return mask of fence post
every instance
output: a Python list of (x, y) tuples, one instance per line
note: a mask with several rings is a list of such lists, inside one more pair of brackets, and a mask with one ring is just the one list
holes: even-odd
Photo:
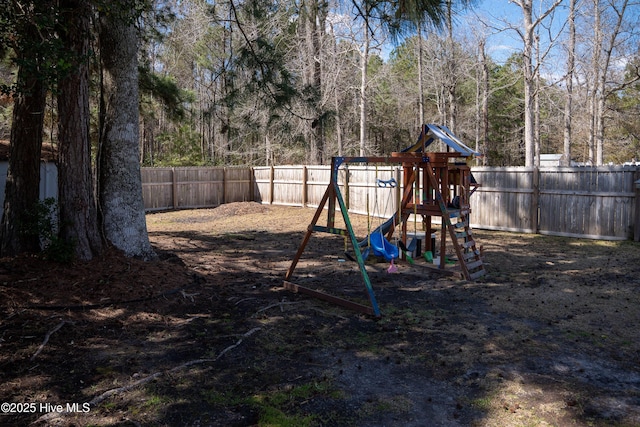
[(534, 164), (532, 171), (532, 186), (531, 211), (531, 223), (534, 234), (539, 234), (539, 209), (540, 187), (540, 171), (538, 166)]
[(635, 202), (634, 217), (634, 241), (640, 242), (640, 168), (637, 168), (634, 177)]
[(255, 180), (255, 168), (253, 167), (249, 167), (248, 169), (249, 177), (248, 182), (249, 180), (249, 197), (251, 202), (255, 202), (255, 185), (256, 187)]
[(223, 166), (222, 175), (222, 198), (223, 204), (227, 204), (227, 168)]
[(274, 170), (274, 166), (270, 166), (269, 183), (269, 205), (273, 204), (274, 200), (274, 174), (275, 174)]
[(307, 186), (308, 182), (308, 177), (307, 172), (308, 174), (307, 166), (303, 164), (302, 177), (302, 205), (303, 207), (307, 207), (308, 199), (308, 190)]
[(173, 209), (177, 209), (178, 207), (178, 195), (177, 180), (176, 176), (175, 167), (171, 167), (172, 183), (172, 204)]

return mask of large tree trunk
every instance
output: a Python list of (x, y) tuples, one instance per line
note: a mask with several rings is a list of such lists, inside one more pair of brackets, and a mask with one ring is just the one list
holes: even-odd
[(58, 175), (60, 218), (60, 235), (62, 239), (74, 244), (75, 256), (80, 259), (87, 260), (100, 253), (103, 247), (97, 224), (97, 212), (93, 188), (91, 165), (89, 130), (89, 93), (88, 70), (90, 7), (85, 0), (61, 0), (60, 5), (62, 11), (62, 24), (59, 29), (64, 45), (73, 58), (73, 65), (59, 81), (58, 103), (59, 151), (59, 168)]
[(18, 12), (19, 4), (7, 5), (6, 13), (12, 14), (16, 19), (14, 36), (11, 40), (19, 64), (14, 101), (10, 139), (10, 155), (5, 188), (4, 209), (0, 231), (0, 255), (5, 256), (13, 256), (23, 252), (36, 252), (40, 250), (39, 232), (53, 230), (41, 230), (32, 224), (24, 224), (24, 218), (36, 213), (35, 209), (39, 199), (40, 163), (43, 134), (43, 119), (46, 106), (47, 76), (43, 65), (49, 57), (46, 42), (51, 30), (48, 19), (41, 19), (52, 15), (54, 4), (50, 1), (41, 0)]
[(36, 76), (27, 76), (24, 67), (20, 67), (18, 73), (18, 82), (25, 82), (15, 99), (10, 140), (10, 155), (5, 189), (4, 210), (2, 221), (0, 255), (5, 256), (14, 256), (22, 252), (39, 252), (39, 237), (37, 233), (23, 233), (20, 222), (26, 213), (33, 210), (39, 199), (40, 163), (43, 129), (43, 117), (45, 105), (46, 93), (43, 82)]
[(571, 166), (572, 119), (573, 105), (573, 82), (575, 65), (576, 39), (575, 12), (576, 4), (576, 0), (570, 0), (569, 11), (569, 41), (567, 62), (566, 89), (566, 93), (564, 113), (563, 151), (562, 166)]
[(480, 130), (476, 145), (476, 150), (484, 153), (482, 160), (482, 165), (485, 166), (488, 164), (488, 138), (489, 120), (488, 116), (489, 82), (489, 69), (486, 56), (485, 44), (485, 40), (481, 39), (479, 46), (480, 60), (480, 66), (481, 70), (480, 77), (478, 84), (478, 88), (480, 99), (479, 117), (477, 119)]
[(533, 36), (534, 26), (532, 22), (532, 15), (531, 2), (528, 0), (523, 2), (524, 27), (523, 32), (524, 43), (523, 56), (524, 86), (524, 101), (525, 105), (524, 110), (525, 121), (524, 126), (525, 162), (525, 166), (530, 167), (534, 165), (535, 139), (535, 128), (534, 99), (535, 87), (533, 65), (533, 46), (534, 38)]
[(308, 130), (309, 148), (309, 159), (312, 164), (322, 164), (324, 159), (324, 119), (323, 115), (322, 68), (321, 60), (322, 56), (322, 41), (324, 33), (324, 27), (326, 20), (326, 11), (327, 5), (325, 1), (312, 1), (304, 2), (305, 35), (307, 63), (304, 75), (304, 83), (312, 90), (313, 98), (309, 107), (309, 114), (312, 119)]
[(595, 156), (595, 151), (597, 128), (597, 119), (599, 115), (598, 91), (600, 79), (600, 73), (602, 72), (601, 63), (601, 51), (603, 35), (600, 21), (601, 17), (600, 4), (598, 0), (593, 1), (594, 8), (593, 12), (594, 18), (594, 32), (591, 63), (592, 67), (592, 74), (590, 78), (589, 120), (588, 153), (588, 163), (591, 165), (597, 164)]
[(342, 135), (342, 114), (340, 106), (340, 93), (339, 89), (341, 82), (341, 70), (340, 52), (338, 46), (338, 41), (334, 32), (333, 24), (329, 21), (330, 34), (329, 39), (332, 43), (332, 51), (329, 59), (332, 63), (332, 69), (327, 74), (334, 74), (334, 82), (332, 86), (333, 103), (335, 112), (336, 151), (338, 156), (344, 156), (344, 149)]
[(423, 44), (422, 29), (422, 25), (418, 20), (417, 27), (417, 38), (418, 46), (417, 57), (418, 91), (418, 105), (419, 109), (418, 114), (418, 120), (417, 127), (422, 129), (422, 126), (425, 122), (425, 111), (424, 88), (423, 65)]
[(534, 101), (533, 99), (534, 107), (534, 165), (536, 168), (540, 167), (541, 142), (541, 123), (540, 100), (541, 85), (540, 68), (540, 53), (539, 36), (538, 31), (536, 31), (535, 44), (535, 49), (537, 57), (536, 60), (536, 64), (534, 74), (535, 84)]
[(360, 123), (359, 156), (365, 156), (368, 152), (367, 118), (368, 108), (367, 90), (368, 82), (368, 67), (370, 40), (368, 18), (368, 13), (364, 18), (362, 48), (360, 60), (361, 64), (360, 95), (360, 102), (359, 106), (360, 112)]
[(445, 43), (446, 49), (446, 69), (447, 73), (445, 76), (448, 107), (448, 121), (446, 124), (453, 133), (457, 132), (457, 118), (458, 112), (457, 89), (458, 71), (458, 59), (456, 53), (456, 46), (453, 37), (452, 0), (447, 0), (446, 4), (447, 8), (447, 38)]
[(127, 255), (148, 258), (154, 255), (148, 237), (142, 192), (140, 165), (138, 159), (139, 155), (138, 64), (137, 60), (138, 36), (132, 20), (111, 14), (104, 14), (100, 20), (100, 46), (103, 74), (101, 108), (101, 136), (99, 158), (99, 199), (101, 219), (104, 234), (107, 240)]
[(607, 80), (610, 75), (610, 70), (613, 54), (617, 44), (619, 43), (618, 37), (620, 36), (625, 14), (630, 0), (622, 0), (614, 3), (609, 7), (613, 13), (606, 29), (600, 27), (600, 20), (598, 17), (598, 27), (596, 30), (599, 35), (595, 39), (599, 41), (598, 50), (602, 45), (602, 57), (598, 64), (601, 68), (597, 85), (596, 96), (597, 94), (597, 117), (594, 119), (595, 123), (595, 146), (596, 165), (604, 164), (605, 119), (607, 98), (611, 93), (611, 85)]
[(316, 115), (317, 125), (314, 129), (314, 136), (318, 153), (318, 159), (320, 164), (324, 164), (325, 157), (324, 122), (324, 109), (323, 80), (324, 80), (322, 64), (323, 48), (323, 44), (325, 32), (327, 8), (327, 3), (324, 1), (317, 1), (317, 25), (313, 35), (313, 42), (315, 55), (313, 58), (314, 65), (313, 78), (313, 84), (318, 94), (318, 101), (316, 107)]
[(523, 66), (524, 88), (524, 126), (525, 166), (530, 167), (534, 166), (536, 150), (540, 148), (535, 146), (538, 139), (535, 119), (536, 73), (535, 69), (540, 65), (536, 63), (534, 66), (534, 45), (535, 39), (534, 34), (536, 29), (547, 16), (552, 13), (562, 0), (555, 0), (544, 12), (540, 12), (534, 21), (532, 0), (513, 0), (520, 7), (523, 14), (523, 27), (521, 33), (523, 40)]

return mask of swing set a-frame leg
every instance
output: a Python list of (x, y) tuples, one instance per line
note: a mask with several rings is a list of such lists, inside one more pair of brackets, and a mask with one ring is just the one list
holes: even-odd
[(298, 249), (286, 274), (285, 279), (287, 281), (291, 278), (297, 264), (301, 257), (304, 252), (304, 250), (310, 239), (319, 218), (329, 197), (330, 193), (329, 188), (328, 188), (324, 195), (312, 220), (308, 227), (305, 235), (301, 244)]
[[(300, 292), (363, 313), (380, 317), (380, 312), (365, 265), (363, 257), (349, 218), (347, 209), (338, 186), (336, 182), (332, 182), (328, 186), (312, 220), (308, 227), (302, 242), (295, 255), (285, 277), (284, 287), (293, 292)], [(293, 283), (290, 280), (301, 257), (313, 233), (317, 231), (349, 236), (367, 291), (371, 306), (367, 306)], [(334, 228), (335, 204), (337, 199), (346, 228), (346, 230)], [(329, 209), (327, 227), (318, 226), (317, 223), (323, 211), (329, 200)]]

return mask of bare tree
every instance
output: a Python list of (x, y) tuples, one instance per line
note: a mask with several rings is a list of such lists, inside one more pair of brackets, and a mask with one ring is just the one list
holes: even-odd
[(417, 60), (418, 82), (418, 123), (420, 127), (425, 121), (425, 108), (424, 85), (423, 71), (424, 67), (423, 60), (423, 48), (422, 23), (418, 22), (416, 26), (417, 32)]
[(328, 2), (324, 0), (306, 0), (301, 3), (301, 14), (303, 21), (303, 34), (305, 45), (306, 66), (304, 72), (303, 82), (308, 94), (308, 116), (313, 119), (308, 121), (308, 133), (310, 160), (312, 164), (324, 163), (324, 145), (325, 113), (323, 103), (323, 78), (322, 59), (324, 55), (324, 39), (326, 28), (326, 21), (328, 9)]
[[(359, 107), (360, 115), (360, 148), (359, 155), (364, 156), (367, 150), (368, 141), (367, 128), (367, 119), (368, 101), (367, 96), (369, 55), (371, 40), (369, 25), (370, 19), (369, 10), (366, 10), (362, 17), (362, 45), (360, 53), (360, 71), (361, 75), (360, 86), (360, 103)], [(365, 9), (367, 6), (365, 2)]]
[(335, 128), (334, 134), (335, 144), (334, 153), (340, 156), (344, 156), (346, 151), (345, 142), (346, 124), (350, 120), (345, 120), (352, 112), (347, 109), (349, 94), (353, 92), (353, 86), (350, 78), (353, 74), (352, 64), (356, 46), (352, 43), (347, 41), (349, 33), (348, 29), (350, 20), (344, 15), (333, 12), (327, 20), (329, 29), (328, 39), (331, 52), (326, 56), (325, 66), (324, 93), (327, 97), (327, 104), (332, 105)]
[(457, 122), (458, 102), (457, 97), (459, 73), (459, 59), (456, 44), (453, 35), (453, 7), (452, 0), (446, 0), (446, 25), (447, 33), (446, 40), (444, 44), (445, 48), (445, 61), (447, 73), (443, 76), (447, 94), (448, 114), (447, 126), (454, 132), (456, 132)]
[(639, 76), (631, 76), (631, 81), (624, 81), (623, 73), (617, 73), (621, 76), (614, 76), (613, 64), (618, 53), (622, 59), (624, 52), (624, 45), (630, 41), (623, 36), (631, 34), (632, 29), (625, 28), (625, 21), (629, 6), (633, 4), (628, 0), (608, 0), (606, 7), (602, 7), (602, 2), (598, 0), (593, 0), (593, 30), (591, 70), (590, 111), (589, 160), (598, 165), (603, 164), (604, 156), (606, 102), (608, 95), (637, 80)]
[(520, 7), (523, 16), (522, 27), (517, 30), (523, 41), (523, 54), (524, 100), (525, 107), (524, 111), (525, 119), (524, 133), (525, 153), (525, 166), (533, 166), (535, 159), (535, 143), (536, 139), (535, 116), (536, 71), (535, 67), (540, 66), (534, 62), (535, 40), (535, 35), (536, 29), (555, 9), (563, 0), (556, 0), (535, 17), (533, 14), (533, 0), (514, 0), (515, 4)]
[(562, 161), (564, 166), (570, 166), (571, 162), (572, 123), (573, 105), (573, 83), (575, 72), (576, 38), (576, 6), (577, 0), (570, 0), (569, 9), (569, 15), (567, 19), (569, 24), (569, 38), (567, 52), (567, 61), (565, 81), (566, 95), (565, 99), (564, 116), (563, 149), (563, 156)]
[[(486, 41), (484, 37), (481, 37), (478, 44), (478, 60), (476, 84), (476, 143), (475, 150), (486, 154), (488, 142), (488, 135), (489, 121), (488, 112), (489, 90), (489, 69), (486, 52)], [(487, 164), (488, 156), (484, 155), (482, 159), (483, 166)]]
[(353, 21), (342, 20), (341, 36), (347, 39), (349, 44), (358, 55), (358, 75), (359, 79), (357, 92), (358, 132), (358, 151), (360, 156), (369, 155), (372, 147), (369, 139), (368, 132), (370, 83), (369, 78), (369, 64), (372, 52), (379, 49), (384, 39), (380, 20), (373, 17), (376, 2), (364, 2), (360, 4), (353, 2), (351, 11), (341, 11), (345, 16), (349, 14), (357, 18)]

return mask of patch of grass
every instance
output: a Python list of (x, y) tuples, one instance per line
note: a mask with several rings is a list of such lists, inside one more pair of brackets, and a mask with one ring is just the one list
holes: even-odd
[(270, 394), (268, 398), (270, 402), (275, 405), (281, 406), (301, 400), (308, 400), (319, 395), (329, 396), (335, 398), (339, 398), (341, 395), (339, 391), (334, 389), (328, 381), (312, 382), (289, 388)]
[(339, 399), (343, 397), (340, 391), (333, 388), (329, 381), (313, 381), (299, 385), (285, 387), (281, 389), (270, 391), (265, 391), (248, 396), (243, 396), (233, 392), (220, 392), (216, 390), (207, 390), (202, 393), (203, 398), (209, 403), (216, 406), (229, 407), (246, 406), (250, 407), (260, 414), (258, 424), (259, 426), (298, 427), (315, 426), (318, 416), (299, 413), (298, 409), (302, 403), (319, 396), (329, 397), (333, 399)]
[(371, 417), (377, 414), (388, 413), (402, 414), (408, 412), (411, 408), (412, 405), (411, 400), (403, 396), (391, 396), (389, 397), (383, 397), (368, 401), (361, 407), (360, 412), (367, 418)]
[(115, 409), (117, 406), (116, 402), (110, 401), (109, 401), (102, 403), (100, 406), (104, 409), (108, 411)]
[(134, 405), (129, 406), (128, 410), (132, 414), (136, 415), (141, 414), (148, 414), (160, 412), (160, 408), (170, 403), (170, 399), (156, 394), (152, 394), (145, 399)]
[(470, 406), (479, 410), (485, 411), (489, 411), (492, 408), (493, 404), (493, 397), (480, 397), (482, 398), (477, 398), (472, 400), (469, 402)]
[(238, 406), (247, 403), (247, 398), (228, 392), (221, 392), (214, 390), (203, 390), (201, 394), (205, 401), (212, 405), (227, 406)]
[(115, 375), (116, 372), (113, 366), (99, 366), (95, 368), (96, 373), (100, 375), (105, 376), (111, 377), (111, 376)]
[(310, 415), (303, 416), (301, 415), (289, 415), (277, 408), (269, 406), (262, 406), (260, 412), (260, 417), (258, 425), (262, 427), (306, 427), (312, 425), (314, 417)]
[(147, 408), (153, 408), (162, 405), (168, 401), (168, 399), (162, 397), (157, 395), (152, 395), (152, 396), (145, 401), (144, 400), (143, 406)]

